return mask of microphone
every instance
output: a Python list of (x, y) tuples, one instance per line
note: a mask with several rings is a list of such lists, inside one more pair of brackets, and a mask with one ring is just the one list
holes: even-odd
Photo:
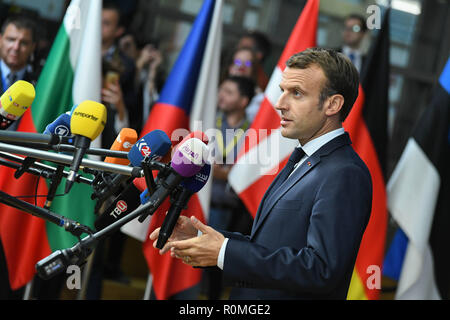
[(163, 131), (157, 129), (152, 131), (146, 135), (134, 144), (128, 154), (128, 158), (133, 166), (140, 166), (143, 159), (147, 157), (153, 157), (157, 160), (159, 160), (166, 155), (172, 145), (170, 139), (167, 134)]
[(71, 135), (70, 124), (71, 116), (69, 112), (62, 114), (51, 123), (47, 125), (43, 133), (46, 134), (50, 135), (55, 134), (59, 136), (69, 136)]
[[(125, 188), (103, 212), (96, 220), (94, 226), (99, 230), (113, 223), (118, 219), (126, 215), (135, 209), (140, 205), (139, 191), (134, 183), (130, 183), (130, 179), (137, 180), (128, 176), (118, 175), (99, 192), (93, 194), (91, 198), (99, 198), (99, 203), (103, 203), (104, 200), (118, 191), (125, 181), (128, 184)], [(164, 156), (171, 149), (171, 142), (168, 136), (162, 130), (154, 130), (146, 135), (132, 146), (128, 154), (130, 165), (137, 166), (141, 166), (142, 160), (146, 157), (158, 159)], [(96, 205), (97, 210), (101, 207)]]
[[(122, 151), (129, 152), (130, 150), (136, 142), (138, 138), (137, 133), (134, 129), (128, 128), (123, 128), (119, 133), (111, 147), (110, 150), (117, 151)], [(105, 162), (123, 165), (129, 165), (130, 162), (129, 159), (125, 159), (110, 157), (106, 157)]]
[(181, 182), (182, 189), (176, 196), (175, 200), (170, 207), (165, 218), (161, 227), (156, 246), (158, 249), (162, 249), (167, 241), (171, 235), (182, 210), (185, 209), (190, 198), (193, 194), (201, 190), (207, 182), (209, 178), (211, 170), (211, 165), (207, 162), (202, 169), (194, 176)]
[[(158, 158), (164, 156), (169, 150), (171, 146), (171, 142), (168, 136), (162, 130), (154, 130), (147, 134), (132, 146), (127, 156), (130, 162), (129, 166), (140, 167), (146, 153), (150, 157)], [(120, 186), (120, 184), (129, 178), (128, 176), (117, 175), (106, 186), (102, 185), (98, 186), (99, 191), (95, 191), (90, 198), (95, 199), (104, 199), (117, 191)], [(139, 151), (140, 148), (145, 151)]]
[(95, 140), (103, 130), (106, 123), (106, 107), (98, 102), (86, 100), (79, 104), (73, 111), (70, 123), (70, 128), (75, 137), (74, 145), (76, 149), (74, 154), (72, 163), (70, 169), (69, 175), (66, 181), (65, 189), (65, 193), (69, 192), (75, 180), (75, 177), (77, 173), (83, 157), (92, 140)]
[[(46, 126), (44, 133), (50, 135), (67, 136), (71, 135), (70, 127), (70, 123), (71, 117), (70, 112), (62, 114), (53, 121), (53, 122)], [(52, 202), (56, 195), (57, 188), (61, 181), (63, 176), (64, 170), (64, 165), (59, 164), (56, 169), (56, 171), (51, 180), (44, 208), (50, 209)]]
[(192, 177), (200, 171), (205, 164), (207, 159), (209, 150), (205, 143), (197, 138), (190, 138), (183, 143), (175, 150), (170, 167), (170, 173), (163, 179), (159, 179), (155, 190), (146, 205), (150, 203), (152, 211), (143, 214), (138, 218), (139, 222), (143, 222), (148, 214), (152, 214), (156, 210), (167, 197), (180, 183), (185, 178)]
[(35, 97), (35, 90), (33, 85), (27, 81), (19, 80), (12, 85), (4, 92), (0, 98), (0, 130), (5, 130), (10, 127), (12, 123), (21, 117), (24, 113), (31, 105)]
[[(193, 138), (197, 138), (207, 145), (209, 143), (209, 139), (208, 137), (204, 132), (200, 131), (194, 131), (192, 132), (191, 132), (187, 135), (178, 143), (176, 145), (171, 152), (161, 159), (161, 162), (165, 163), (170, 162), (171, 158), (167, 159), (167, 156), (171, 157), (173, 152), (175, 152), (178, 148), (182, 144), (189, 139)], [(145, 179), (143, 178), (136, 178), (134, 181), (135, 186), (142, 192), (140, 196), (142, 205), (149, 201), (148, 200), (151, 194), (151, 190), (150, 192), (146, 187)]]

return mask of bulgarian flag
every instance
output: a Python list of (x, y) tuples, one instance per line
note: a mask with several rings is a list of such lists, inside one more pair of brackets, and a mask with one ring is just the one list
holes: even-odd
[[(17, 131), (42, 133), (47, 125), (64, 112), (71, 110), (72, 106), (86, 100), (101, 101), (101, 14), (102, 4), (101, 0), (73, 0), (68, 8), (36, 87), (36, 97), (31, 108), (25, 113)], [(35, 273), (35, 263), (50, 254), (55, 250), (70, 247), (78, 240), (62, 228), (14, 208), (0, 204), (0, 236), (6, 257), (11, 289), (18, 289), (30, 281)], [(55, 198), (51, 207), (51, 211), (92, 227), (94, 218), (94, 201), (90, 200), (91, 187), (87, 185), (75, 184), (69, 194)], [(48, 184), (43, 180), (27, 173), (17, 180), (13, 177), (15, 170), (0, 166), (0, 189), (14, 196), (44, 195), (48, 194)], [(36, 204), (42, 207), (46, 197), (37, 197)], [(64, 194), (63, 183), (58, 189), (57, 194)], [(35, 199), (31, 198), (30, 203), (35, 204)]]

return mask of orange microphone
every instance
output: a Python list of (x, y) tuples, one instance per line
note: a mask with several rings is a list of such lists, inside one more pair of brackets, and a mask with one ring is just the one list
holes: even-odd
[[(110, 150), (115, 151), (122, 151), (129, 152), (132, 147), (137, 141), (138, 137), (137, 132), (133, 129), (127, 128), (123, 128), (118, 135), (111, 147)], [(130, 162), (128, 158), (125, 159), (112, 157), (106, 157), (104, 161), (108, 163), (123, 165), (128, 165)]]

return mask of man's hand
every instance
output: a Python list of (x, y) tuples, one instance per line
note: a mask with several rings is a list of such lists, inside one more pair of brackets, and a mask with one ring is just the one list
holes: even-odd
[(119, 117), (121, 121), (124, 119), (126, 110), (122, 91), (119, 82), (115, 82), (117, 83), (109, 83), (106, 88), (103, 88), (101, 92), (102, 94), (102, 101), (106, 103), (109, 103), (112, 107), (113, 105), (118, 113)]
[(192, 225), (197, 230), (201, 231), (202, 235), (199, 237), (195, 237), (185, 240), (180, 240), (168, 242), (172, 257), (178, 258), (183, 260), (183, 262), (192, 266), (197, 266), (204, 267), (217, 265), (218, 256), (222, 245), (225, 239), (223, 235), (212, 228), (203, 224), (196, 218), (192, 215), (191, 220)]
[[(179, 241), (189, 239), (197, 236), (198, 232), (196, 228), (192, 225), (191, 219), (185, 216), (180, 216), (177, 221), (176, 225), (171, 235), (168, 240), (164, 246), (160, 251), (161, 255), (167, 252), (170, 248), (170, 243), (174, 241)], [(154, 240), (153, 245), (156, 248), (157, 241), (159, 234), (161, 228), (157, 228), (152, 232), (150, 236), (150, 240)]]

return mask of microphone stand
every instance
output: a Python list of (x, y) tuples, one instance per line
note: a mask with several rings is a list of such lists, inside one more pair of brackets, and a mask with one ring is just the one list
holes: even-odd
[[(27, 142), (22, 142), (10, 141), (9, 143), (17, 146), (26, 147), (42, 150), (51, 150), (59, 152), (67, 152), (74, 153), (76, 149), (73, 145), (66, 144), (62, 144), (50, 145), (45, 143)], [(86, 150), (86, 154), (99, 156), (106, 157), (111, 157), (116, 158), (127, 159), (129, 152), (106, 149), (98, 148), (89, 148)]]
[(0, 202), (20, 210), (24, 211), (33, 215), (40, 218), (44, 219), (57, 225), (62, 227), (73, 235), (80, 239), (81, 234), (86, 233), (91, 234), (94, 232), (89, 227), (81, 224), (66, 217), (57, 214), (47, 209), (42, 208), (31, 204), (22, 200), (16, 198), (0, 190)]
[[(76, 244), (73, 247), (61, 250), (57, 250), (47, 257), (39, 261), (36, 265), (36, 269), (39, 276), (45, 280), (49, 279), (64, 271), (68, 266), (73, 264), (78, 265), (82, 265), (87, 257), (88, 257), (99, 241), (111, 234), (127, 223), (142, 215), (152, 215), (161, 204), (162, 200), (159, 198), (154, 201), (151, 201), (139, 207), (134, 211), (101, 230), (90, 234), (82, 239)], [(145, 163), (150, 169), (162, 171), (164, 173), (169, 172), (173, 170), (169, 165), (160, 163), (152, 160), (150, 161), (145, 161)]]
[[(0, 143), (0, 151), (19, 154), (43, 160), (70, 165), (72, 164), (73, 156), (64, 155), (30, 148), (11, 145), (10, 144)], [(143, 172), (140, 167), (133, 167), (109, 163), (87, 159), (82, 159), (81, 166), (99, 170), (109, 171), (115, 173), (136, 177), (143, 177)]]
[[(26, 172), (37, 176), (41, 176), (46, 179), (52, 179), (55, 174), (57, 173), (57, 169), (53, 167), (37, 162), (34, 162), (30, 167), (24, 166), (23, 162), (27, 159), (22, 157), (6, 153), (0, 152), (0, 164), (20, 171), (24, 170)], [(91, 185), (93, 184), (93, 180), (87, 178), (80, 175), (77, 175), (75, 182)], [(62, 174), (64, 177), (68, 177), (68, 172), (63, 171)], [(17, 173), (16, 170), (15, 177)]]

